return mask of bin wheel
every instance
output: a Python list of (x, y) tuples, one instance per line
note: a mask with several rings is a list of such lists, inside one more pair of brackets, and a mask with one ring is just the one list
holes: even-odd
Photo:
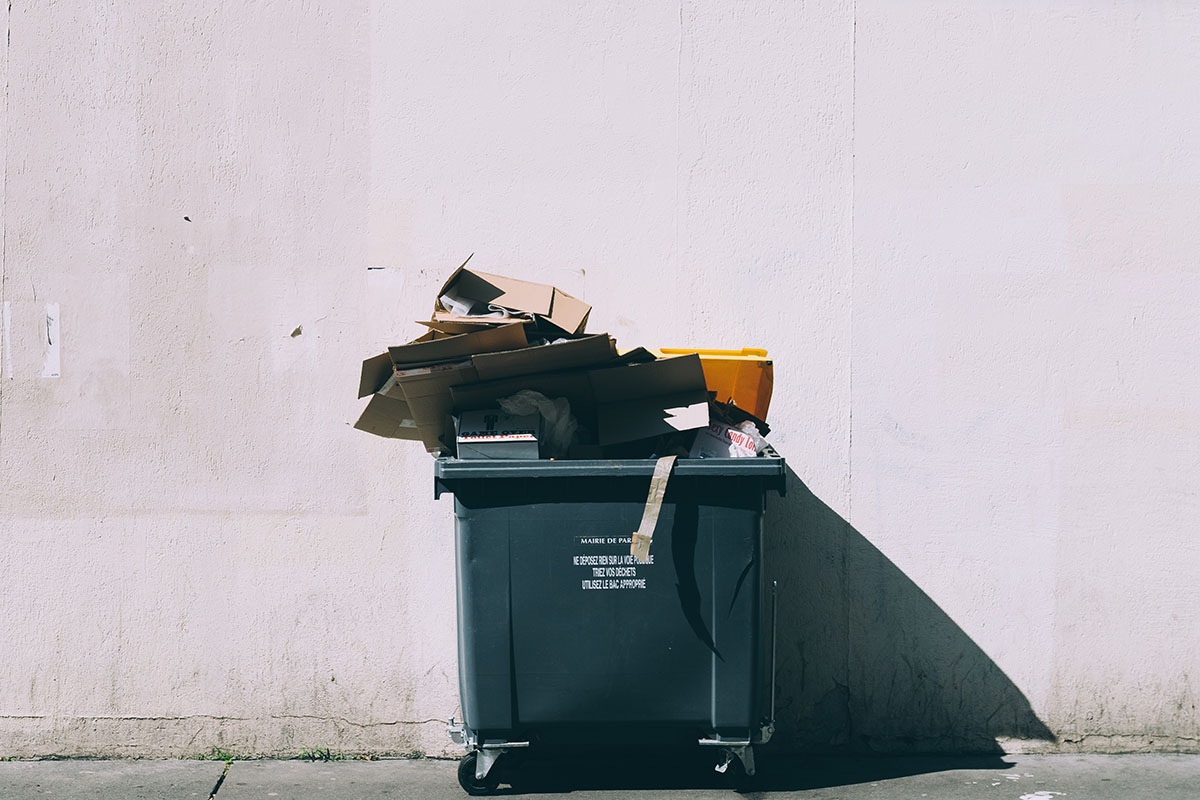
[(488, 775), (481, 779), (476, 779), (476, 768), (478, 757), (477, 752), (470, 752), (461, 759), (457, 771), (458, 780), (463, 790), (468, 794), (474, 796), (481, 796), (493, 794), (499, 786), (499, 776), (494, 766)]
[(741, 794), (753, 791), (756, 786), (755, 776), (747, 774), (745, 767), (740, 758), (734, 754), (730, 753), (731, 758), (721, 778), (724, 786)]

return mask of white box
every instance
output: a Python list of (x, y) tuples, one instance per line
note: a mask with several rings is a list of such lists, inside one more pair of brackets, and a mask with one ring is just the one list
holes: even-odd
[(540, 414), (517, 416), (507, 414), (497, 409), (464, 411), (456, 421), (456, 435), (457, 457), (461, 459), (538, 459), (542, 419)]

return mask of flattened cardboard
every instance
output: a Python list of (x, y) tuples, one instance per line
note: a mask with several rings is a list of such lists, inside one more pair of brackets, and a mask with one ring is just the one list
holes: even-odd
[(698, 392), (706, 395), (703, 371), (698, 356), (689, 355), (643, 363), (630, 364), (592, 372), (598, 402), (629, 400), (675, 393)]
[(389, 353), (384, 353), (363, 362), (358, 393), (360, 399), (376, 392), (387, 380), (393, 372), (393, 363)]
[(453, 429), (450, 413), (451, 409), (450, 390), (453, 386), (478, 382), (475, 370), (469, 361), (446, 365), (440, 365), (397, 371), (395, 378), (397, 386), (402, 390), (427, 450), (434, 452), (449, 450), (445, 443), (452, 440)]
[(618, 347), (618, 361), (621, 363), (637, 363), (657, 360), (656, 356), (646, 348), (640, 346), (635, 348), (626, 350), (622, 350)]
[(691, 355), (592, 371), (589, 376), (597, 404), (597, 438), (600, 445), (614, 444), (704, 427), (709, 423), (707, 392), (699, 357)]
[(597, 334), (588, 337), (552, 344), (516, 350), (477, 355), (471, 359), (481, 382), (541, 372), (552, 372), (598, 364), (609, 361), (616, 357), (615, 344), (608, 334)]
[(387, 348), (395, 367), (427, 365), (443, 361), (466, 358), (474, 354), (521, 348), (528, 344), (522, 323), (510, 323), (494, 327), (489, 327), (476, 332), (457, 335), (446, 335), (433, 330), (409, 344)]
[(407, 403), (403, 400), (379, 394), (375, 394), (371, 399), (353, 427), (357, 429), (383, 437), (410, 440), (418, 440), (422, 439)]

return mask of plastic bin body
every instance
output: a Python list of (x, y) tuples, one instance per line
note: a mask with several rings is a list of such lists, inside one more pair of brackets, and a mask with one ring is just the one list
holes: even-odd
[(652, 564), (629, 563), (630, 536), (640, 523), (654, 461), (463, 461), (439, 458), (435, 468), (437, 494), (452, 491), (455, 498), (459, 675), (464, 723), (482, 739), (509, 740), (534, 737), (550, 729), (664, 725), (694, 735), (748, 736), (763, 718), (761, 607), (761, 525), (765, 490), (783, 490), (784, 470), (782, 458), (679, 460), (670, 481), (651, 549)]

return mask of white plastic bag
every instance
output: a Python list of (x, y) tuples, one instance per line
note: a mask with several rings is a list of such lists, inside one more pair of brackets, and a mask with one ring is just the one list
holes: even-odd
[(498, 404), (505, 413), (513, 415), (522, 415), (539, 413), (545, 421), (543, 433), (546, 455), (551, 458), (562, 458), (566, 456), (578, 428), (578, 421), (571, 412), (569, 402), (566, 398), (549, 399), (540, 393), (530, 390), (523, 390), (513, 395), (497, 400)]

